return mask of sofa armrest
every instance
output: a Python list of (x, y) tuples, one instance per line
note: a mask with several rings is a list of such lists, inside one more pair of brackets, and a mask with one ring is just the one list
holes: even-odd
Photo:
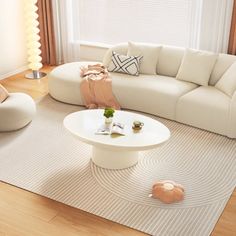
[(229, 114), (228, 131), (228, 137), (232, 138), (236, 138), (236, 91), (235, 91), (232, 98), (230, 103)]

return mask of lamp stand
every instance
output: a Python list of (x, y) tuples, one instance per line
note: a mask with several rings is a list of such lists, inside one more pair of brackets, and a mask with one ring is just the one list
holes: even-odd
[(37, 70), (32, 70), (32, 73), (29, 73), (24, 76), (28, 79), (40, 79), (46, 76), (47, 74), (43, 72), (41, 72)]

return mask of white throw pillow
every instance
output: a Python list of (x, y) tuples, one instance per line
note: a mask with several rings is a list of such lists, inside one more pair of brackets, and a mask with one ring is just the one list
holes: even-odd
[(178, 80), (182, 80), (194, 83), (200, 85), (204, 86), (208, 86), (209, 79), (212, 71), (217, 59), (218, 55), (210, 52), (200, 51), (190, 49), (186, 49), (183, 59), (176, 77)]
[(231, 97), (232, 97), (234, 93), (236, 90), (236, 62), (234, 62), (223, 75), (220, 79), (215, 86), (215, 87)]
[(112, 52), (112, 56), (111, 61), (108, 67), (108, 71), (113, 72), (126, 73), (126, 74), (138, 76), (139, 74), (140, 65), (140, 61), (142, 58), (142, 56), (129, 56), (117, 54), (116, 52)]
[(129, 42), (128, 45), (128, 50), (127, 55), (130, 56), (143, 56), (143, 58), (140, 65), (140, 73), (145, 74), (156, 74), (157, 63), (160, 52), (161, 46), (152, 45), (152, 44), (137, 43)]

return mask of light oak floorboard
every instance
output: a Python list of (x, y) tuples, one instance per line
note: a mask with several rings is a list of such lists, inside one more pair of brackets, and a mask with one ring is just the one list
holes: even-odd
[[(46, 236), (44, 235), (57, 236), (63, 235), (70, 236), (78, 235), (85, 236), (95, 235), (108, 236), (118, 236), (123, 235), (136, 236), (147, 235), (143, 233), (127, 227), (83, 211), (63, 204), (5, 183), (0, 182), (0, 236)], [(25, 79), (24, 76), (27, 72), (23, 72), (0, 81), (0, 83), (4, 86), (11, 92), (25, 92), (37, 100), (48, 94), (48, 79), (45, 77), (39, 80), (33, 80)], [(236, 236), (236, 190), (235, 190), (214, 229), (211, 236)], [(43, 71), (49, 72), (55, 67), (49, 66), (44, 66)]]

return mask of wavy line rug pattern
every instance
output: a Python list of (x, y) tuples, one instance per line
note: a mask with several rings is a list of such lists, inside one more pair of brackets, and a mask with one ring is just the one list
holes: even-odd
[[(64, 129), (62, 122), (65, 116), (70, 113), (84, 108), (57, 102), (48, 96), (39, 102), (37, 115), (31, 124), (25, 128), (16, 132), (0, 134), (0, 180), (61, 202), (94, 214), (142, 231), (154, 235), (209, 235), (214, 227), (236, 185), (236, 141), (222, 136), (157, 117), (147, 115), (165, 124), (171, 130), (171, 139), (160, 148), (149, 151), (141, 152), (139, 163), (135, 166), (124, 170), (108, 170), (97, 167), (90, 161), (91, 153), (91, 147), (81, 142)], [(186, 195), (184, 201), (173, 204), (164, 204), (157, 200), (148, 197), (152, 185), (156, 180), (172, 179), (184, 185), (186, 190)]]

